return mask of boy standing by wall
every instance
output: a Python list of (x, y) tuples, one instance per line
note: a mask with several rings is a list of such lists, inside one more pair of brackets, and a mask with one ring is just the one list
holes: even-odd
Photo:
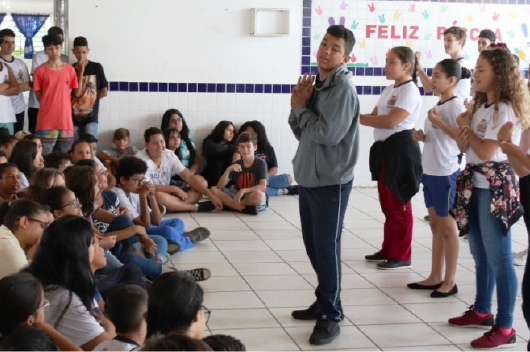
[(41, 104), (38, 113), (36, 130), (35, 134), (41, 139), (43, 146), (43, 154), (46, 155), (52, 152), (56, 144), (61, 151), (68, 152), (74, 139), (71, 104), (71, 93), (73, 89), (75, 97), (81, 96), (81, 89), (79, 88), (82, 82), (84, 66), (80, 67), (80, 74), (78, 78), (73, 67), (61, 61), (62, 43), (62, 39), (56, 35), (48, 35), (43, 37), (43, 41), (45, 48), (45, 52), (49, 58), (46, 63), (38, 67), (34, 74), (33, 90), (34, 90), (37, 98)]
[(300, 78), (291, 96), (291, 113), (288, 121), (295, 136), (299, 141), (299, 146), (293, 161), (295, 179), (300, 186), (299, 205), (303, 237), (307, 253), (318, 278), (318, 286), (315, 292), (317, 299), (308, 309), (292, 311), (292, 316), (296, 319), (317, 321), (309, 341), (311, 344), (320, 345), (331, 343), (340, 333), (339, 324), (343, 317), (340, 295), (341, 285), (341, 238), (344, 215), (346, 210), (354, 176), (353, 170), (357, 161), (359, 146), (359, 101), (352, 79), (352, 73), (348, 71), (346, 64), (349, 60), (355, 41), (354, 34), (343, 26), (334, 25), (328, 28), (317, 52), (318, 73), (314, 87), (315, 78), (306, 76)]
[(19, 91), (19, 93), (10, 97), (16, 118), (13, 134), (23, 129), (24, 125), (25, 104), (23, 92), (31, 90), (30, 83), (30, 78), (28, 68), (23, 60), (16, 58), (12, 55), (15, 50), (15, 33), (10, 29), (4, 29), (0, 31), (0, 63), (8, 65), (12, 69), (16, 79)]
[(102, 65), (99, 63), (88, 60), (88, 55), (90, 51), (86, 37), (76, 37), (73, 43), (74, 47), (72, 51), (78, 61), (73, 66), (78, 76), (82, 76), (82, 86), (80, 86), (82, 95), (74, 98), (72, 103), (73, 113), (75, 138), (84, 133), (88, 133), (96, 137), (98, 136), (98, 122), (99, 100), (107, 95), (108, 83), (106, 79)]

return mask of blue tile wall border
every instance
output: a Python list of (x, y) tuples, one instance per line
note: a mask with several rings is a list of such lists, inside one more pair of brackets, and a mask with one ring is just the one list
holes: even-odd
[[(178, 83), (156, 82), (135, 82), (111, 81), (109, 84), (110, 91), (149, 92), (181, 92), (218, 93), (281, 94), (290, 94), (295, 85), (287, 84), (259, 84), (237, 83)], [(302, 19), (302, 37), (301, 64), (301, 74), (305, 74), (309, 73), (315, 76), (318, 72), (318, 68), (311, 64), (311, 22), (312, 0), (303, 0)], [(530, 0), (376, 0), (379, 1), (410, 1), (464, 3), (505, 4), (530, 5)], [(355, 76), (380, 77), (386, 76), (384, 67), (348, 67), (348, 70)], [(358, 95), (380, 95), (385, 86), (360, 85), (356, 87)], [(434, 93), (426, 93), (420, 86), (420, 94), (426, 96), (432, 96)], [(528, 69), (524, 69), (524, 74), (525, 78), (529, 78), (529, 74)], [(427, 68), (426, 71), (430, 77), (432, 74), (432, 68)]]

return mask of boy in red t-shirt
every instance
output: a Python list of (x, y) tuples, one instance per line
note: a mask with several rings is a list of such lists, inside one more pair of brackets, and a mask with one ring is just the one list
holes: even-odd
[(45, 52), (48, 56), (48, 61), (36, 69), (34, 73), (34, 77), (33, 88), (40, 103), (40, 107), (37, 118), (37, 124), (35, 134), (41, 139), (43, 146), (43, 154), (48, 154), (52, 152), (56, 144), (61, 151), (66, 152), (69, 150), (74, 139), (74, 131), (72, 117), (71, 95), (72, 89), (76, 97), (81, 96), (81, 91), (79, 82), (83, 77), (82, 73), (87, 63), (79, 63), (81, 74), (78, 78), (73, 67), (61, 61), (62, 44), (63, 44), (62, 38), (56, 35), (47, 35), (42, 38), (45, 49)]

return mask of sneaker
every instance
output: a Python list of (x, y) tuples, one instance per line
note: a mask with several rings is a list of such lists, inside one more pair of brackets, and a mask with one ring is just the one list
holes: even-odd
[(184, 232), (184, 234), (182, 235), (189, 237), (190, 239), (193, 243), (197, 243), (202, 241), (206, 239), (210, 236), (210, 232), (207, 228), (203, 227), (199, 227), (189, 232)]
[(316, 324), (308, 342), (313, 345), (323, 345), (331, 343), (340, 333), (340, 328), (338, 322), (329, 319), (325, 316), (321, 316), (323, 317), (318, 318)]
[(286, 195), (298, 195), (299, 193), (299, 187), (298, 185), (294, 185), (286, 188), (287, 192)]
[(407, 268), (411, 267), (411, 262), (409, 261), (401, 261), (389, 259), (388, 261), (378, 263), (376, 266), (379, 269), (386, 270), (390, 270), (403, 268)]
[(258, 207), (256, 206), (246, 206), (242, 211), (242, 213), (252, 215), (258, 215)]
[(526, 249), (518, 253), (513, 253), (513, 264), (516, 266), (525, 266), (528, 254), (528, 249)]
[(381, 252), (378, 252), (370, 255), (366, 255), (365, 258), (365, 259), (370, 262), (375, 262), (377, 263), (382, 262), (387, 260), (388, 259), (384, 256), (379, 253)]
[(180, 251), (181, 247), (178, 243), (174, 242), (172, 242), (168, 241), (168, 246), (167, 253), (171, 255), (172, 255)]
[(487, 332), (481, 337), (470, 342), (473, 348), (485, 349), (489, 349), (506, 348), (515, 347), (516, 343), (516, 334), (513, 328), (511, 335), (506, 336), (500, 333), (498, 326), (494, 326), (491, 330)]
[[(291, 314), (294, 319), (301, 320), (316, 320), (317, 318), (317, 309), (318, 305), (316, 301), (313, 304), (306, 309), (302, 310), (293, 310)], [(339, 309), (341, 313), (341, 320), (345, 319), (344, 318), (343, 308), (341, 306)]]
[(198, 269), (186, 270), (184, 272), (193, 278), (196, 282), (208, 280), (211, 276), (211, 272), (209, 269), (205, 268), (196, 268)]
[(206, 202), (201, 202), (197, 203), (197, 212), (211, 212), (215, 210), (216, 209), (214, 204), (210, 201), (204, 201)]
[(450, 325), (460, 327), (472, 327), (487, 328), (485, 329), (491, 328), (494, 324), (494, 318), (492, 314), (489, 314), (485, 317), (480, 317), (475, 313), (473, 304), (471, 305), (468, 310), (461, 315), (461, 316), (449, 319), (448, 322)]

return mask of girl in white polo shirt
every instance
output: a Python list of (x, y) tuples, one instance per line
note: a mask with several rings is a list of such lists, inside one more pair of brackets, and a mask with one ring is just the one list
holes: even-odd
[[(465, 327), (493, 327), (483, 336), (472, 341), (471, 346), (475, 348), (494, 348), (515, 346), (516, 334), (512, 327), (518, 282), (512, 261), (511, 238), (510, 228), (522, 215), (522, 208), (519, 199), (518, 180), (504, 152), (500, 147), (502, 140), (508, 139), (515, 144), (519, 143), (521, 131), (530, 125), (530, 99), (519, 70), (509, 51), (502, 48), (493, 48), (482, 51), (478, 59), (474, 76), (475, 80), (475, 93), (473, 109), (459, 116), (457, 120), (460, 127), (458, 142), (460, 149), (466, 151), (467, 165), (457, 180), (457, 199), (452, 210), (462, 235), (468, 233), (470, 248), (475, 263), (477, 292), (474, 303), (462, 316), (449, 319), (451, 325)], [(499, 138), (499, 131), (506, 122), (511, 122), (511, 129), (506, 137)], [(496, 285), (497, 291), (497, 317), (492, 315), (492, 297)]]
[[(429, 112), (425, 124), (425, 131), (420, 130), (415, 132), (414, 136), (416, 140), (424, 142), (422, 158), (423, 173), (422, 180), (425, 203), (429, 213), (429, 221), (433, 235), (432, 248), (432, 264), (431, 273), (427, 279), (406, 285), (412, 289), (420, 289), (433, 290), (431, 297), (438, 298), (450, 296), (459, 292), (455, 283), (459, 243), (454, 219), (449, 215), (449, 211), (453, 204), (456, 192), (456, 180), (460, 170), (458, 158), (460, 151), (456, 141), (458, 133), (457, 117), (465, 111), (464, 103), (456, 94), (456, 88), (461, 78), (469, 79), (471, 73), (466, 69), (461, 67), (457, 61), (450, 59), (444, 59), (435, 66), (432, 77), (432, 89), (440, 97), (440, 101)], [(445, 276), (443, 278), (444, 260), (445, 259)]]
[(385, 215), (384, 238), (381, 250), (374, 254), (364, 257), (369, 261), (378, 262), (377, 267), (381, 269), (393, 269), (411, 266), (411, 245), (413, 220), (410, 199), (418, 191), (421, 172), (421, 154), (418, 144), (412, 137), (412, 132), (421, 109), (421, 99), (419, 90), (416, 84), (416, 59), (412, 50), (407, 47), (394, 47), (387, 54), (385, 69), (387, 78), (396, 82), (384, 89), (373, 112), (367, 115), (361, 115), (361, 124), (374, 127), (375, 142), (370, 153), (370, 166), (372, 173), (372, 179), (377, 180), (380, 201), (382, 210)]

